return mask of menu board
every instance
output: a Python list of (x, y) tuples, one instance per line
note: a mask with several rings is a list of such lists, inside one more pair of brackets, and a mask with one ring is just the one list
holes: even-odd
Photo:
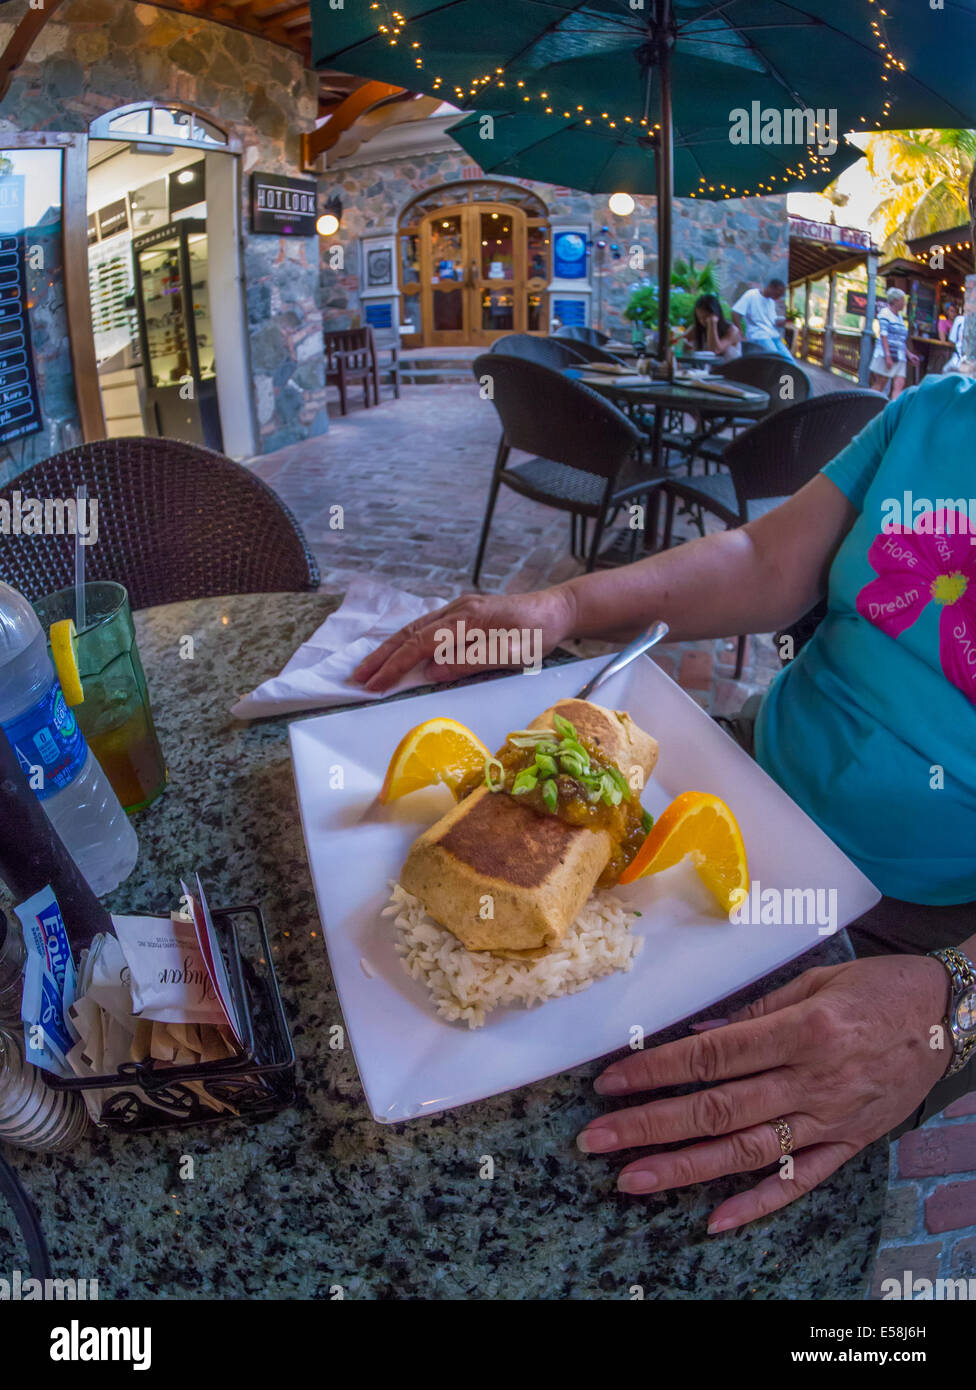
[(0, 178), (0, 444), (36, 431), (43, 427), (35, 376), (27, 304), (28, 298), (26, 278), (27, 244), (24, 228), (24, 175), (10, 174)]

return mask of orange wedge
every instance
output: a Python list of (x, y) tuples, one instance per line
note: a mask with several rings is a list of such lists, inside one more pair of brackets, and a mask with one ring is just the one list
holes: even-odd
[(687, 856), (691, 857), (701, 878), (727, 914), (735, 908), (750, 886), (745, 848), (740, 829), (730, 808), (716, 795), (690, 790), (676, 797), (655, 823), (634, 859), (620, 877), (619, 882), (624, 884), (674, 866)]
[(447, 785), (455, 796), (462, 781), (473, 772), (480, 771), (491, 754), (474, 733), (458, 721), (447, 718), (433, 718), (411, 729), (399, 743), (390, 762), (379, 796), (380, 802), (384, 804), (420, 789), (440, 783)]

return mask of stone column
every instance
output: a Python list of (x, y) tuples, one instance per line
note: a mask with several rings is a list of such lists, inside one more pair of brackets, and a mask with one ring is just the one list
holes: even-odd
[(828, 301), (826, 315), (823, 354), (823, 367), (829, 370), (831, 366), (833, 353), (833, 329), (835, 302), (836, 278), (835, 272), (831, 271), (828, 278)]
[(860, 352), (859, 369), (859, 385), (867, 387), (870, 381), (870, 362), (873, 354), (874, 344), (873, 324), (875, 320), (878, 259), (877, 253), (872, 251), (867, 256), (867, 300)]

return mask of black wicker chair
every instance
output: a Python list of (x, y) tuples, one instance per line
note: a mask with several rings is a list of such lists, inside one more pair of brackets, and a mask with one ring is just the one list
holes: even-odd
[[(236, 593), (314, 590), (319, 584), (319, 570), (295, 518), (270, 487), (240, 464), (208, 449), (173, 439), (129, 437), (87, 443), (37, 463), (0, 489), (0, 497), (70, 499), (83, 482), (90, 500), (97, 501), (97, 541), (86, 548), (86, 578), (116, 580), (126, 586), (133, 609), (182, 600)], [(74, 583), (74, 538), (70, 535), (4, 535), (0, 535), (0, 576), (31, 600)]]
[[(699, 507), (722, 520), (728, 528), (740, 526), (767, 512), (800, 489), (885, 407), (885, 398), (875, 391), (852, 389), (822, 396), (779, 411), (728, 442), (723, 458), (730, 474), (666, 480), (663, 489), (667, 502), (663, 547), (671, 545), (675, 507), (679, 499)], [(739, 637), (735, 677), (741, 675), (746, 637)]]
[(563, 326), (558, 329), (554, 336), (580, 342), (599, 347), (605, 345), (610, 339), (606, 333), (590, 327), (578, 326)]
[(550, 341), (570, 344), (574, 350), (587, 362), (606, 363), (611, 363), (622, 366), (626, 365), (621, 358), (600, 346), (595, 345), (581, 339), (566, 339), (557, 334)]
[[(813, 385), (808, 374), (800, 364), (791, 362), (774, 353), (757, 353), (714, 366), (713, 374), (731, 382), (755, 387), (769, 393), (770, 405), (760, 418), (767, 419), (779, 411), (808, 400)], [(730, 416), (712, 420), (707, 430), (689, 438), (686, 453), (690, 473), (695, 458), (703, 458), (705, 473), (710, 472), (710, 466), (724, 464), (724, 452), (730, 440), (719, 433), (730, 426), (734, 432), (742, 428), (751, 428), (757, 423), (756, 418)]]
[(495, 340), (488, 352), (525, 360), (558, 369), (568, 366), (579, 366), (585, 364), (586, 359), (578, 350), (575, 343), (559, 342), (552, 338), (542, 338), (528, 334), (515, 333)]
[[(545, 365), (506, 356), (499, 351), (479, 356), (472, 365), (478, 380), (489, 379), (502, 428), (472, 580), (478, 582), (499, 488), (503, 485), (535, 501), (571, 513), (571, 553), (585, 561), (587, 570), (593, 570), (610, 512), (627, 502), (643, 498), (649, 501), (668, 474), (641, 470), (642, 434), (626, 415), (596, 392)], [(533, 455), (528, 460), (507, 466), (512, 448)], [(592, 539), (587, 548), (586, 531), (588, 518), (595, 521)], [(634, 550), (638, 532), (633, 532)]]

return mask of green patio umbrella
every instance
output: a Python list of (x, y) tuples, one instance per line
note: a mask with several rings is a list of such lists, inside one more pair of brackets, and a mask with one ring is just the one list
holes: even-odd
[[(563, 185), (591, 193), (656, 194), (658, 167), (648, 157), (649, 137), (632, 128), (609, 129), (605, 124), (587, 126), (581, 118), (556, 123), (549, 117), (515, 111), (471, 114), (446, 131), (487, 173)], [(859, 148), (843, 139), (833, 156), (822, 156), (786, 146), (729, 145), (728, 133), (695, 129), (696, 103), (676, 96), (674, 116), (674, 195), (713, 201), (762, 193), (821, 190), (863, 155)], [(670, 295), (666, 295), (659, 321), (659, 352), (663, 352)], [(658, 232), (659, 264), (662, 239), (669, 240), (659, 218)], [(689, 109), (683, 121), (682, 105)]]
[[(587, 130), (633, 131), (635, 156), (655, 154), (660, 294), (659, 352), (666, 350), (671, 256), (671, 205), (675, 182), (675, 110), (694, 123), (679, 127), (678, 160), (683, 169), (694, 133), (701, 151), (714, 144), (707, 166), (738, 171), (718, 180), (698, 170), (698, 191), (710, 196), (723, 183), (744, 193), (787, 192), (805, 155), (803, 178), (825, 172), (815, 164), (797, 122), (791, 117), (792, 157), (782, 173), (786, 112), (823, 113), (823, 134), (896, 128), (976, 126), (976, 90), (969, 56), (976, 51), (976, 0), (948, 0), (943, 10), (907, 0), (875, 0), (396, 0), (364, 0), (334, 10), (329, 0), (311, 0), (314, 62), (435, 95), (462, 109), (492, 112), (516, 111)], [(555, 179), (555, 159), (544, 177)], [(561, 181), (580, 187), (571, 175)]]

